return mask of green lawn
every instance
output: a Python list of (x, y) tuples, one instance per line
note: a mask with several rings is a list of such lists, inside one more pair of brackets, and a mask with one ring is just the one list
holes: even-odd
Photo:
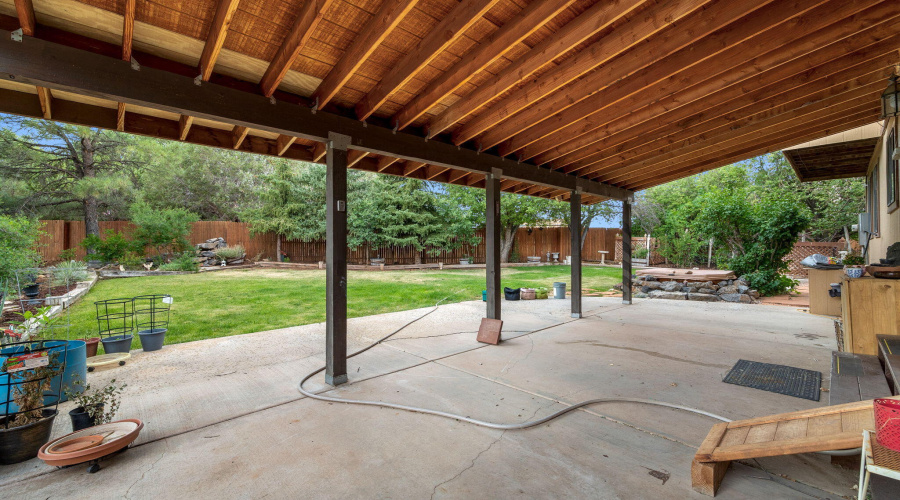
[[(95, 301), (141, 295), (166, 293), (173, 296), (170, 327), (166, 337), (167, 344), (234, 335), (325, 321), (325, 275), (323, 271), (256, 269), (209, 272), (197, 274), (101, 280), (70, 312), (71, 332), (76, 338), (97, 336)], [(348, 281), (349, 315), (355, 317), (431, 306), (441, 299), (448, 303), (480, 299), (485, 285), (484, 269), (469, 270), (399, 271), (380, 272), (350, 271)], [(551, 287), (554, 281), (570, 282), (570, 267), (554, 266), (506, 268), (502, 270), (502, 285), (512, 287)], [(587, 291), (606, 291), (621, 280), (621, 270), (613, 268), (585, 267), (583, 271), (583, 288)], [(140, 348), (136, 337), (132, 348)]]

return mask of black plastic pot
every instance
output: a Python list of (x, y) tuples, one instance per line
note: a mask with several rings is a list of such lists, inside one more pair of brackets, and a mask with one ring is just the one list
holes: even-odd
[(166, 329), (157, 328), (159, 329), (152, 329), (140, 331), (138, 332), (140, 341), (143, 351), (147, 352), (159, 350), (163, 347)]
[[(88, 428), (96, 425), (94, 419), (84, 407), (79, 407), (69, 411), (69, 415), (72, 422), (72, 428), (73, 432)], [(101, 409), (104, 405), (100, 405)]]
[(36, 297), (39, 293), (39, 284), (33, 284), (28, 286), (27, 286), (22, 289), (25, 296), (32, 298)]
[(53, 422), (57, 412), (52, 410), (42, 410), (45, 418), (27, 425), (6, 429), (0, 427), (0, 465), (7, 465), (19, 463), (36, 457), (40, 448), (50, 440)]
[(506, 287), (504, 289), (505, 299), (511, 301), (516, 301), (520, 300), (520, 295), (521, 289), (519, 288), (514, 289)]
[(126, 353), (130, 352), (133, 335), (125, 335), (123, 336), (114, 336), (101, 339), (105, 352), (109, 354), (114, 353)]

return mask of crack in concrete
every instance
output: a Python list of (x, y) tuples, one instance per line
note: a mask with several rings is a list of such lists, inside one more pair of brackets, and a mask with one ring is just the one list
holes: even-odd
[(507, 364), (501, 371), (501, 373), (507, 373), (519, 363), (519, 362), (524, 361), (530, 356), (534, 349), (534, 341), (532, 336), (528, 334), (527, 338), (528, 337), (531, 343), (529, 350), (523, 358), (519, 360), (517, 360), (511, 364)]
[(502, 439), (506, 432), (504, 429), (496, 440), (494, 440), (488, 447), (481, 451), (474, 457), (469, 465), (463, 469), (453, 477), (438, 484), (434, 487), (430, 498), (433, 500), (438, 488), (455, 480), (462, 476), (467, 471), (473, 468), (480, 457), (489, 450)]
[(129, 499), (129, 494), (131, 489), (139, 482), (144, 479), (145, 475), (149, 472), (154, 469), (157, 464), (162, 460), (169, 450), (168, 440), (164, 440), (165, 448), (157, 460), (153, 462), (149, 468), (142, 472), (140, 477), (135, 482), (130, 485), (126, 491), (123, 496), (125, 499)]
[(559, 341), (558, 344), (585, 344), (593, 346), (625, 350), (642, 353), (651, 356), (673, 361), (682, 362), (699, 366), (726, 369), (732, 367), (728, 365), (701, 362), (667, 355), (649, 350), (624, 346), (619, 346), (601, 343), (590, 340), (574, 340), (572, 341)]

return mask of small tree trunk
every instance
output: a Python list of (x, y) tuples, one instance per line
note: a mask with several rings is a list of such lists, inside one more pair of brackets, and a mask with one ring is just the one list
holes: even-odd
[(417, 265), (421, 265), (423, 262), (422, 254), (425, 250), (418, 250), (415, 255), (415, 262), (413, 262)]
[(513, 245), (515, 236), (518, 226), (505, 227), (501, 234), (501, 263), (508, 263)]
[[(96, 197), (88, 196), (83, 200), (85, 226), (86, 234), (100, 236), (99, 219), (99, 201)], [(83, 178), (91, 178), (96, 177), (96, 167), (94, 163), (94, 153), (92, 139), (89, 137), (82, 137), (81, 143), (82, 153), (82, 166)]]
[(282, 238), (281, 234), (276, 234), (276, 262), (281, 262), (282, 260), (282, 244), (281, 240)]

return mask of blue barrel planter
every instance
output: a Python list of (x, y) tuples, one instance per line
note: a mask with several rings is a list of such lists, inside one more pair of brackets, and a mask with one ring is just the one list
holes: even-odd
[[(50, 352), (65, 353), (65, 368), (62, 374), (50, 379), (50, 390), (44, 398), (44, 404), (67, 401), (65, 391), (76, 392), (83, 392), (83, 387), (73, 384), (78, 380), (85, 383), (87, 379), (86, 352), (86, 342), (77, 340), (71, 341), (47, 341), (45, 345), (50, 348)], [(0, 373), (0, 390), (5, 391), (0, 396), (0, 415), (19, 411), (18, 406), (10, 402), (7, 409), (6, 401), (12, 401), (15, 384), (7, 386), (9, 375)], [(22, 345), (0, 350), (0, 366), (10, 355), (23, 351)], [(59, 389), (60, 394), (56, 395)]]

